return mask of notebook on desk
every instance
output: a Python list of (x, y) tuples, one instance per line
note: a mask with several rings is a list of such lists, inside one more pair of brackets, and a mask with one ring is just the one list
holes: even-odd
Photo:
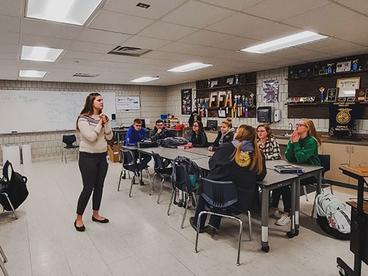
[(277, 172), (281, 173), (285, 173), (296, 174), (304, 173), (304, 169), (300, 167), (295, 166), (295, 165), (288, 164), (286, 165), (275, 165), (274, 168)]

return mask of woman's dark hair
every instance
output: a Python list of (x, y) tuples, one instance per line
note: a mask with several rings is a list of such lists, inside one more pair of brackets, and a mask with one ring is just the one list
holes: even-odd
[(194, 121), (193, 124), (194, 126), (194, 123), (197, 123), (199, 127), (199, 133), (203, 132), (204, 130), (203, 125), (201, 121)]
[(100, 96), (102, 95), (96, 92), (92, 92), (94, 93), (91, 93), (86, 97), (85, 104), (83, 108), (80, 113), (80, 114), (77, 119), (76, 126), (77, 130), (79, 129), (78, 126), (78, 120), (81, 115), (92, 115), (93, 113), (93, 103), (96, 97)]
[(194, 123), (194, 122), (199, 121), (201, 121), (201, 117), (197, 111), (198, 110), (194, 110), (191, 114), (189, 120), (188, 119), (189, 127), (192, 127)]

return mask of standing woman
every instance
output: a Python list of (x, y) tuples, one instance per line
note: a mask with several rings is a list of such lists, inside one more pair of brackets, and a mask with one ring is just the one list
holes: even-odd
[(90, 197), (93, 192), (92, 206), (93, 212), (92, 221), (103, 223), (109, 223), (108, 219), (101, 216), (99, 212), (103, 189), (104, 181), (107, 172), (108, 166), (106, 158), (107, 144), (107, 140), (111, 140), (113, 136), (112, 130), (110, 126), (108, 117), (102, 113), (103, 105), (103, 97), (98, 93), (91, 93), (86, 97), (85, 105), (80, 114), (77, 120), (77, 130), (80, 135), (79, 160), (79, 167), (81, 172), (83, 184), (83, 189), (78, 199), (77, 212), (77, 217), (74, 223), (76, 230), (82, 232), (85, 228), (82, 217)]
[(221, 127), (217, 137), (210, 147), (207, 149), (210, 151), (216, 151), (221, 144), (227, 143), (231, 143), (233, 140), (234, 134), (232, 126), (232, 120), (231, 118), (227, 118), (221, 123)]
[[(285, 154), (286, 159), (290, 162), (298, 164), (320, 165), (320, 161), (318, 155), (318, 147), (321, 143), (320, 139), (317, 134), (313, 121), (309, 119), (302, 119), (296, 124), (296, 128), (292, 134), (288, 143), (287, 148)], [(286, 209), (284, 214), (281, 217), (276, 223), (278, 225), (286, 225), (291, 221), (289, 216), (291, 204), (291, 194), (290, 187), (287, 186), (282, 188), (282, 195), (284, 203)], [(313, 177), (311, 178), (303, 179), (301, 182), (302, 185), (316, 181)]]
[(260, 149), (263, 153), (266, 160), (277, 160), (281, 159), (280, 150), (279, 144), (277, 142), (273, 136), (272, 137), (271, 129), (268, 124), (261, 124), (256, 127), (258, 141), (258, 145)]
[(193, 147), (207, 147), (208, 143), (207, 137), (203, 127), (203, 125), (201, 121), (195, 121), (193, 124), (191, 133), (189, 138), (189, 142), (192, 143)]

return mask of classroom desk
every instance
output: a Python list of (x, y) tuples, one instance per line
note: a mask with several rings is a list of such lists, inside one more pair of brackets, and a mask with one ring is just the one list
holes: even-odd
[(188, 152), (196, 154), (203, 156), (210, 157), (215, 153), (210, 151), (209, 151), (207, 147), (200, 147), (202, 148), (196, 147), (192, 147), (194, 148), (186, 149), (177, 149), (180, 151)]

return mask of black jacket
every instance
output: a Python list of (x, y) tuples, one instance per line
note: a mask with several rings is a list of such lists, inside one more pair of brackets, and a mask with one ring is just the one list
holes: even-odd
[(206, 147), (208, 146), (208, 142), (206, 134), (204, 131), (200, 132), (198, 135), (193, 131), (192, 130), (189, 138), (189, 142), (191, 142), (194, 148), (195, 147)]
[(255, 182), (262, 180), (265, 176), (267, 172), (265, 164), (265, 160), (263, 157), (263, 172), (259, 175), (247, 168), (238, 166), (232, 159), (236, 149), (232, 143), (225, 143), (227, 144), (222, 144), (210, 159), (209, 162), (209, 166), (210, 172), (208, 176), (209, 179), (220, 181), (233, 181), (238, 189), (238, 199), (237, 208), (242, 212), (254, 209), (258, 196), (257, 183)]
[(151, 140), (155, 142), (158, 140), (164, 139), (168, 137), (173, 137), (174, 135), (170, 132), (172, 131), (165, 129), (167, 128), (161, 129), (163, 130), (159, 133), (157, 133), (157, 130), (159, 130), (155, 127), (152, 132), (151, 135)]
[[(228, 134), (227, 132), (223, 138), (222, 144), (223, 143), (228, 143), (232, 142), (234, 135), (233, 131), (229, 131)], [(215, 140), (212, 145), (213, 151), (217, 150), (220, 145), (220, 141), (222, 134), (219, 130), (217, 138)]]

